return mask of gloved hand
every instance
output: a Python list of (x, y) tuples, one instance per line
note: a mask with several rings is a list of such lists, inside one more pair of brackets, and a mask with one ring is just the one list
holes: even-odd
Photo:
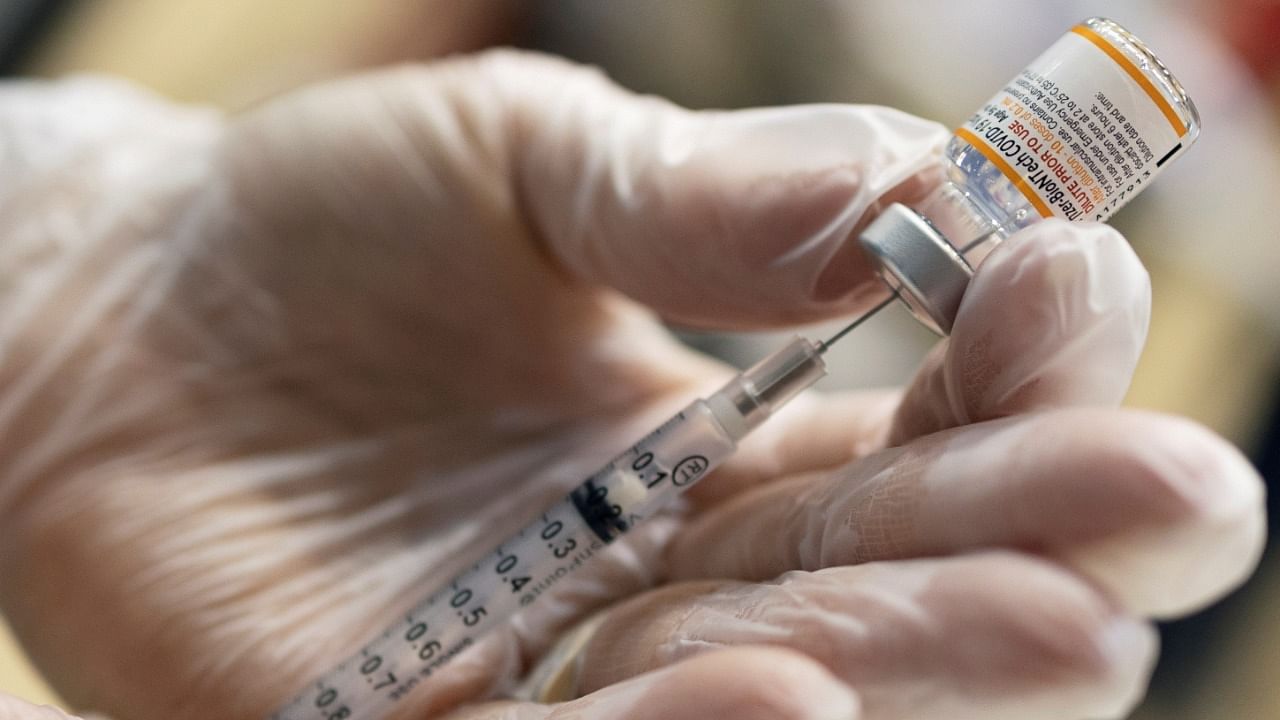
[[(499, 53), (359, 77), (300, 92), (232, 120), (170, 106), (104, 80), (10, 85), (0, 92), (0, 214), (0, 601), (35, 660), (73, 706), (126, 718), (262, 718), (480, 553), (669, 413), (723, 380), (730, 369), (677, 346), (654, 320), (738, 329), (819, 320), (864, 309), (878, 288), (852, 237), (886, 202), (920, 200), (936, 181), (943, 128), (885, 108), (834, 106), (697, 114), (617, 90), (595, 73), (536, 56)], [(1144, 338), (1149, 293), (1144, 270), (1114, 230), (1047, 221), (1005, 242), (980, 269), (954, 328), (906, 392), (803, 397), (752, 436), (729, 464), (689, 492), (684, 507), (637, 529), (510, 626), (492, 633), (403, 701), (399, 717), (512, 718), (1060, 718), (1119, 716), (1141, 693), (1156, 647), (1146, 616), (1189, 612), (1238, 584), (1256, 562), (1263, 530), (1260, 480), (1235, 450), (1202, 428), (1174, 418), (1117, 409)], [(594, 613), (594, 630), (577, 659), (576, 699), (557, 706), (501, 699), (567, 627)]]

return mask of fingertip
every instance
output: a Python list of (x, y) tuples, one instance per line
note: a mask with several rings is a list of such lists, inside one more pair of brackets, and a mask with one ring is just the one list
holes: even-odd
[(1259, 474), (1238, 449), (1202, 426), (1185, 419), (1141, 413), (1145, 428), (1140, 447), (1127, 448), (1128, 454), (1147, 467), (1146, 482), (1152, 495), (1176, 496), (1183, 510), (1162, 522), (1144, 524), (1068, 551), (1071, 562), (1104, 585), (1125, 607), (1160, 618), (1176, 617), (1205, 607), (1241, 585), (1253, 572), (1260, 561), (1266, 538), (1265, 486)]
[(943, 621), (963, 629), (956, 639), (958, 646), (945, 660), (958, 668), (954, 680), (976, 688), (993, 701), (985, 709), (994, 717), (1038, 717), (1049, 708), (1075, 717), (1124, 718), (1144, 694), (1158, 651), (1158, 636), (1151, 623), (1124, 613), (1082, 579), (1053, 562), (1004, 551), (979, 554), (934, 566), (935, 578), (926, 601), (938, 609)]
[[(1042, 606), (1037, 613), (1044, 623), (1042, 627), (1026, 630), (1033, 638), (1026, 646), (1043, 648), (1037, 655), (1053, 659), (1056, 671), (1062, 674), (1063, 704), (1070, 703), (1080, 717), (1123, 718), (1144, 696), (1158, 653), (1160, 637), (1149, 622), (1125, 613), (1080, 578), (1054, 564), (1036, 559), (1024, 562), (1024, 573), (1033, 563), (1039, 567)], [(1066, 700), (1069, 694), (1077, 695), (1073, 701)], [(1034, 585), (1033, 574), (1027, 580)]]
[(1146, 337), (1150, 313), (1150, 284), (1148, 274), (1123, 236), (1107, 225), (1048, 219), (1019, 232), (994, 249), (979, 268), (964, 299), (951, 338), (947, 367), (949, 380), (972, 419), (987, 419), (1048, 406), (1117, 405), (1128, 389)]
[(932, 488), (914, 523), (927, 531), (912, 541), (931, 551), (999, 545), (1040, 549), (1082, 572), (1129, 611), (1162, 618), (1181, 615), (1207, 605), (1241, 584), (1257, 567), (1265, 542), (1265, 493), (1261, 477), (1236, 448), (1207, 429), (1185, 419), (1148, 412), (1078, 408), (1001, 421), (955, 431), (944, 452), (931, 464), (926, 480)]
[(1125, 718), (1144, 697), (1159, 654), (1160, 644), (1159, 633), (1151, 623), (1126, 615), (1117, 615), (1100, 630), (1095, 639), (1101, 655), (1105, 659), (1101, 666), (1100, 682), (1106, 689), (1096, 695), (1101, 700), (1090, 716), (1104, 718)]
[(1125, 239), (1111, 227), (1095, 223), (1073, 223), (1050, 218), (1026, 228), (995, 247), (983, 260), (964, 296), (950, 337), (939, 346), (941, 354), (923, 367), (912, 382), (892, 432), (894, 444), (949, 427), (1048, 408), (1119, 404), (1126, 395), (1145, 342), (1150, 316), (1151, 294), (1149, 275)]

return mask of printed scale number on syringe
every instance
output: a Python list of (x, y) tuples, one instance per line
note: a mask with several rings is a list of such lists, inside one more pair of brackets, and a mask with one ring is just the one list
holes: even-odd
[(609, 543), (662, 506), (668, 498), (694, 482), (734, 450), (734, 441), (725, 435), (703, 400), (683, 410), (573, 490), (568, 496), (408, 614), (400, 621), (273, 716), (280, 720), (350, 720), (381, 717), (392, 706), (455, 657), (475, 644), (484, 633), (529, 605)]

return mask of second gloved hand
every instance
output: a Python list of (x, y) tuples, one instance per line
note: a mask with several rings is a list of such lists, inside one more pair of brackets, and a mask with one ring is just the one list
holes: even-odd
[[(494, 54), (361, 77), (300, 92), (230, 121), (169, 107), (108, 83), (10, 86), (0, 93), (7, 153), (0, 319), (0, 601), (39, 664), (73, 705), (126, 717), (256, 717), (268, 714), (432, 588), (678, 406), (722, 380), (729, 369), (678, 347), (654, 319), (737, 329), (830, 318), (862, 309), (876, 292), (871, 268), (849, 240), (886, 202), (918, 200), (935, 182), (943, 128), (889, 109), (829, 106), (700, 115), (621, 92), (594, 73), (536, 56)], [(1153, 649), (1142, 614), (1181, 612), (1226, 590), (1253, 564), (1261, 537), (1258, 479), (1226, 443), (1179, 420), (1114, 411), (1145, 332), (1146, 275), (1114, 232), (1047, 223), (1011, 240), (981, 269), (952, 336), (906, 394), (803, 399), (750, 440), (730, 465), (694, 489), (686, 512), (648, 523), (520, 620), (488, 638), (402, 702), (404, 718), (455, 710), (462, 716), (706, 717), (1061, 718), (1118, 713), (1140, 693)], [(495, 704), (566, 626), (598, 610), (601, 623), (583, 657), (582, 697), (564, 706)], [(1208, 534), (1237, 549), (1231, 565), (1197, 554)], [(1170, 587), (1162, 567), (1199, 581)]]

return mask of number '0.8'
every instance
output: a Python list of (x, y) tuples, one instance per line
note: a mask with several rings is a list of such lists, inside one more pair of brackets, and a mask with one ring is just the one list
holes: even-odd
[(337, 698), (337, 690), (330, 688), (323, 691), (317, 698), (315, 702), (316, 707), (323, 708), (333, 703)]

